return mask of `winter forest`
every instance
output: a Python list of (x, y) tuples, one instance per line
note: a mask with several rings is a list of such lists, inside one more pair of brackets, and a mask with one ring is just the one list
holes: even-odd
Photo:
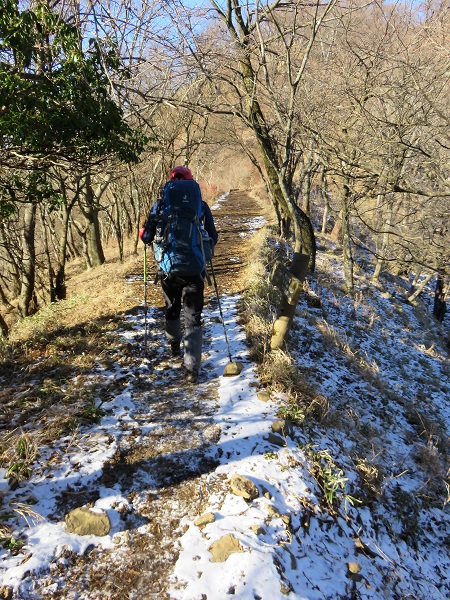
[(411, 277), (410, 301), (416, 297), (427, 283), (436, 281), (434, 315), (442, 321), (449, 280), (450, 137), (449, 132), (449, 74), (450, 22), (448, 2), (316, 1), (269, 1), (207, 0), (203, 2), (136, 0), (4, 0), (0, 16), (0, 211), (0, 326), (5, 337), (15, 322), (66, 296), (66, 264), (73, 258), (83, 258), (88, 269), (104, 262), (104, 248), (112, 244), (121, 258), (126, 244), (138, 245), (138, 229), (174, 163), (190, 165), (208, 201), (229, 188), (253, 188), (272, 205), (280, 235), (289, 240), (293, 251), (309, 254), (309, 270), (314, 271), (316, 245), (312, 222), (320, 210), (322, 231), (341, 241), (346, 289), (351, 293), (354, 285), (354, 248), (363, 248), (372, 258), (366, 266), (376, 280), (387, 271)]
[[(164, 600), (424, 600), (446, 600), (450, 592), (450, 320), (446, 310), (450, 286), (450, 0), (0, 0), (0, 597), (9, 600)], [(202, 286), (200, 368), (189, 381), (183, 372), (188, 327), (176, 353), (164, 332), (167, 323), (156, 261), (138, 236), (150, 210), (174, 166), (190, 167), (220, 236)], [(225, 376), (230, 364), (239, 367), (232, 377)]]

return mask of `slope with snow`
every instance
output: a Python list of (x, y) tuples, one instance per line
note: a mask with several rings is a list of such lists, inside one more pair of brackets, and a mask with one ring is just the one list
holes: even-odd
[[(127, 347), (143, 346), (144, 310), (128, 317), (120, 334), (123, 341), (115, 356), (102, 360), (84, 383), (86, 391), (93, 382), (108, 390), (109, 398), (102, 406), (106, 412), (100, 423), (65, 439), (42, 455), (29, 481), (14, 491), (6, 491), (4, 502), (23, 502), (33, 496), (39, 520), (17, 523), (16, 535), (25, 537), (24, 550), (15, 556), (1, 551), (0, 582), (13, 598), (151, 598), (181, 600), (281, 600), (450, 598), (450, 521), (448, 497), (448, 439), (450, 374), (446, 350), (435, 324), (424, 325), (425, 317), (394, 293), (394, 282), (388, 295), (361, 277), (358, 284), (361, 293), (351, 297), (343, 292), (340, 259), (323, 239), (316, 272), (298, 306), (291, 341), (292, 354), (315, 402), (304, 406), (305, 420), (281, 438), (271, 433), (284, 397), (275, 393), (262, 399), (256, 365), (251, 362), (237, 311), (238, 294), (221, 296), (232, 356), (245, 364), (240, 377), (222, 378), (228, 355), (217, 305), (212, 294), (205, 309), (205, 351), (203, 368), (198, 387), (182, 384), (180, 364), (171, 358), (161, 334), (162, 312), (151, 307), (146, 318), (149, 331), (147, 356), (127, 356)], [(112, 526), (109, 536), (75, 536), (64, 529), (64, 512), (77, 504), (108, 513)], [(231, 493), (231, 476), (243, 475), (256, 485), (259, 495), (251, 501)], [(223, 561), (214, 561), (213, 544), (232, 537), (234, 551)], [(195, 525), (197, 517), (210, 514), (207, 524)], [(225, 210), (230, 199), (223, 197), (216, 211)], [(331, 490), (333, 502), (326, 504), (324, 490)]]

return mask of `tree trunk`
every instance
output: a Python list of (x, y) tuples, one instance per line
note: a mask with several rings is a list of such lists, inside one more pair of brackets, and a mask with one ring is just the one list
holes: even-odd
[(330, 239), (333, 243), (342, 244), (343, 228), (342, 217), (343, 211), (341, 210), (338, 215), (332, 230), (330, 234)]
[[(393, 213), (394, 201), (391, 194), (391, 197), (388, 206), (388, 213), (386, 221), (383, 226), (384, 232), (382, 237), (382, 241), (381, 246), (379, 253), (379, 257), (377, 260), (374, 272), (372, 279), (375, 282), (377, 282), (384, 266), (386, 257), (388, 253), (390, 240), (390, 232), (392, 225)], [(379, 201), (378, 198), (377, 205)]]
[(325, 169), (322, 169), (321, 178), (322, 192), (322, 196), (324, 200), (324, 208), (323, 212), (321, 233), (326, 235), (327, 224), (328, 220), (328, 216), (330, 212), (330, 197)]
[(86, 220), (86, 227), (84, 236), (85, 244), (86, 262), (89, 269), (100, 265), (104, 263), (105, 259), (101, 241), (99, 218), (99, 213), (100, 209), (91, 184), (91, 177), (88, 173), (85, 178), (83, 191), (84, 195), (83, 201), (80, 203), (83, 214)]
[(9, 333), (9, 329), (7, 324), (5, 320), (1, 314), (0, 315), (0, 334), (5, 338), (7, 337)]
[(323, 212), (322, 221), (321, 233), (324, 234), (326, 233), (326, 228), (328, 219), (328, 215), (329, 207), (327, 203), (326, 202), (324, 208)]
[(289, 192), (288, 186), (283, 177), (273, 146), (271, 135), (269, 131), (260, 105), (254, 96), (254, 73), (250, 60), (247, 56), (241, 60), (241, 70), (246, 91), (247, 108), (248, 112), (247, 118), (256, 136), (262, 156), (267, 178), (267, 182), (272, 198), (285, 218), (289, 219), (292, 225), (294, 233), (294, 253), (301, 254), (308, 254), (310, 258), (309, 269), (314, 272), (316, 248), (314, 233), (310, 219), (294, 202)]
[[(296, 303), (291, 305), (283, 294), (283, 298), (279, 308), (277, 318), (274, 324), (270, 344), (271, 350), (276, 350), (284, 347), (286, 343), (288, 335), (296, 309)], [(304, 281), (308, 269), (309, 259), (309, 255), (294, 254), (290, 271), (302, 282)]]
[(22, 257), (22, 269), (21, 286), (18, 303), (19, 312), (23, 318), (37, 312), (37, 303), (35, 291), (35, 236), (36, 214), (36, 203), (28, 203), (25, 209), (22, 239), (23, 248)]
[(446, 285), (443, 275), (439, 273), (437, 277), (434, 300), (433, 315), (441, 324), (443, 320), (446, 313), (446, 301), (448, 293), (448, 284)]
[(40, 210), (41, 218), (42, 228), (44, 235), (44, 241), (45, 253), (47, 261), (48, 281), (48, 294), (50, 303), (55, 302), (56, 298), (55, 293), (55, 275), (53, 266), (52, 261), (52, 257), (49, 238), (55, 235), (54, 230), (49, 233), (48, 216), (46, 213), (45, 208), (41, 206), (41, 212)]
[(61, 213), (62, 229), (61, 236), (59, 242), (58, 262), (56, 270), (54, 289), (55, 300), (62, 300), (66, 298), (67, 294), (67, 289), (65, 281), (65, 268), (68, 255), (75, 257), (75, 253), (70, 251), (69, 239), (70, 229), (70, 220), (73, 208), (79, 197), (80, 191), (79, 182), (77, 179), (76, 187), (71, 200), (69, 200), (66, 184), (62, 179), (60, 183), (63, 194), (64, 202), (62, 206), (62, 215)]
[(350, 191), (347, 183), (345, 184), (343, 190), (342, 219), (342, 235), (343, 257), (345, 281), (347, 289), (350, 293), (354, 288), (353, 258), (352, 254), (350, 230), (350, 216), (349, 203)]
[[(311, 189), (313, 176), (317, 169), (317, 163), (315, 163), (315, 144), (313, 138), (311, 138), (308, 145), (307, 161), (303, 161), (303, 174), (300, 179), (300, 184), (302, 199), (302, 210), (311, 220)], [(305, 155), (303, 152), (303, 158)]]
[(63, 209), (63, 227), (61, 235), (59, 253), (59, 257), (55, 281), (55, 295), (56, 299), (61, 300), (65, 299), (67, 294), (67, 290), (65, 282), (65, 268), (67, 256), (68, 237), (69, 225), (70, 211), (73, 205), (72, 202), (70, 205), (64, 204)]
[(304, 177), (302, 185), (302, 209), (305, 214), (311, 219), (311, 185), (312, 173), (311, 171), (307, 171)]
[(73, 259), (80, 258), (83, 256), (83, 252), (79, 249), (77, 241), (74, 235), (74, 228), (78, 233), (78, 230), (72, 215), (71, 213), (69, 216), (68, 230), (67, 241), (67, 249), (66, 247), (68, 258)]
[[(111, 222), (114, 229), (115, 234), (119, 252), (119, 259), (122, 264), (124, 257), (124, 236), (123, 227), (121, 222), (122, 212), (118, 202), (116, 202), (112, 212), (111, 218)], [(114, 209), (116, 214), (114, 216)]]
[[(9, 328), (2, 314), (0, 312), (0, 329), (1, 335), (6, 338), (8, 336), (9, 332)], [(4, 307), (11, 307), (11, 306), (3, 291), (3, 290), (0, 284), (0, 299)]]
[(409, 296), (408, 299), (409, 302), (414, 302), (432, 278), (434, 275), (434, 273), (430, 273), (430, 274), (425, 277), (425, 278), (414, 292), (414, 293)]
[(308, 269), (313, 272), (315, 268), (316, 245), (314, 233), (311, 221), (305, 213), (294, 203), (287, 190), (275, 162), (271, 156), (270, 141), (266, 139), (259, 138), (259, 143), (263, 156), (266, 172), (268, 177), (267, 182), (270, 194), (273, 199), (277, 209), (284, 217), (284, 222), (289, 222), (293, 229), (294, 233), (294, 246), (293, 251), (297, 254), (306, 254), (310, 256)]

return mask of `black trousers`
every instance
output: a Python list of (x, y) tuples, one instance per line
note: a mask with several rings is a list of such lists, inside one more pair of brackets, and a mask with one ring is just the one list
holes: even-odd
[(162, 273), (160, 275), (163, 294), (166, 306), (166, 334), (169, 341), (181, 341), (183, 336), (180, 316), (182, 307), (184, 314), (184, 366), (189, 370), (198, 371), (201, 363), (202, 337), (201, 319), (204, 302), (204, 280), (201, 275), (187, 276), (178, 276)]

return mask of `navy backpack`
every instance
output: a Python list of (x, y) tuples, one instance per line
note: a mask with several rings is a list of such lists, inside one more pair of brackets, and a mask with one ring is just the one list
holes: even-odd
[(156, 231), (153, 243), (154, 256), (162, 271), (179, 275), (199, 275), (206, 269), (207, 262), (211, 260), (211, 242), (208, 234), (203, 227), (204, 211), (200, 188), (197, 182), (193, 180), (173, 180), (165, 184), (162, 191), (162, 197), (157, 208), (157, 218)]

